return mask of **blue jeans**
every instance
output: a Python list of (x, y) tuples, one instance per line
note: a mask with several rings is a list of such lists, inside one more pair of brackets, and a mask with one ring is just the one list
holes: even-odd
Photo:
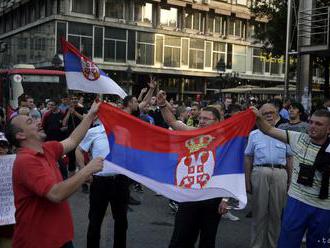
[(291, 197), (288, 197), (286, 208), (285, 208), (281, 227), (281, 231), (279, 240), (278, 245), (279, 248), (300, 248), (303, 236), (307, 229), (307, 238), (306, 242), (307, 248), (326, 248), (330, 247), (330, 210), (326, 210), (311, 206), (304, 203)]

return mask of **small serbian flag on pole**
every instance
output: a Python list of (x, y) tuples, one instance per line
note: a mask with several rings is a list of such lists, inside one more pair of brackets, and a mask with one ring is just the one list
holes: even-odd
[(61, 39), (63, 51), (64, 62), (64, 66), (67, 84), (68, 89), (84, 91), (85, 92), (103, 94), (114, 94), (123, 98), (127, 95), (122, 88), (115, 82), (105, 74), (102, 70), (97, 67), (97, 65), (88, 58), (80, 53), (72, 44), (68, 42), (63, 39)]
[(244, 208), (247, 202), (244, 169), (244, 151), (249, 133), (255, 123), (255, 114), (250, 110), (240, 113), (218, 124), (206, 128), (189, 131), (173, 131), (154, 126), (132, 116), (113, 106), (103, 103), (100, 107), (98, 115), (104, 126), (108, 137), (110, 152), (105, 159), (105, 168), (109, 167), (119, 173), (125, 175), (168, 198), (180, 202), (197, 201), (220, 197), (232, 197), (239, 201), (239, 208)]

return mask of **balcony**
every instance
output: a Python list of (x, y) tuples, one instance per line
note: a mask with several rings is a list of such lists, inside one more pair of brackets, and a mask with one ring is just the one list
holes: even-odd
[(317, 8), (310, 10), (301, 11), (299, 14), (298, 23), (298, 51), (302, 54), (330, 54), (329, 35), (330, 7), (323, 7), (321, 8)]

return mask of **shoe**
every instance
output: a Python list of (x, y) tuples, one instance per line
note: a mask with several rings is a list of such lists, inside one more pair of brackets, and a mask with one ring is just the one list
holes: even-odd
[(170, 209), (174, 212), (177, 212), (178, 210), (178, 204), (176, 202), (172, 201), (170, 201), (169, 204)]
[(137, 200), (130, 196), (129, 199), (128, 204), (131, 205), (140, 205), (141, 203), (141, 201)]
[(143, 193), (144, 192), (143, 188), (141, 184), (135, 184), (133, 188), (134, 191), (138, 193)]
[(229, 212), (227, 213), (222, 215), (222, 218), (228, 219), (232, 221), (239, 221), (240, 219), (240, 218), (234, 215)]
[(82, 183), (82, 192), (86, 194), (90, 193), (89, 192), (89, 188), (88, 184), (84, 183), (83, 185)]

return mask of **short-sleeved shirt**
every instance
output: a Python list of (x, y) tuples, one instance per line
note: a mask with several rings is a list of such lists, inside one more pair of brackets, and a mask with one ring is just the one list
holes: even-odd
[(264, 134), (259, 130), (255, 130), (250, 133), (247, 146), (245, 150), (245, 155), (253, 157), (253, 165), (272, 164), (277, 164), (286, 165), (287, 161), (286, 157), (292, 155), (291, 151), (287, 145), (280, 141)]
[(13, 243), (13, 247), (36, 248), (34, 247), (53, 248), (57, 248), (72, 240), (73, 240), (73, 225), (71, 213), (68, 203), (64, 201), (57, 203), (52, 202), (46, 198), (47, 194), (54, 185), (63, 181), (63, 179), (57, 165), (57, 161), (63, 153), (63, 146), (60, 142), (47, 142), (43, 144), (43, 154), (27, 148), (19, 149), (14, 163), (13, 172), (13, 184), (16, 212), (16, 223)]
[[(110, 152), (108, 139), (103, 125), (102, 124), (88, 130), (84, 138), (79, 145), (79, 146), (82, 150), (86, 152), (91, 151), (92, 157), (93, 158), (99, 157), (106, 158), (106, 157), (109, 153)], [(96, 174), (97, 175), (102, 176), (115, 175), (118, 173), (111, 169), (111, 167), (104, 163), (104, 167), (102, 171)]]
[(279, 113), (279, 115), (283, 117), (284, 119), (289, 120), (289, 113), (287, 109), (286, 108), (282, 108)]
[(300, 168), (299, 164), (302, 163), (311, 166), (313, 166), (317, 155), (321, 147), (320, 145), (313, 144), (308, 134), (291, 131), (288, 131), (289, 143), (294, 154), (292, 178), (290, 188), (288, 193), (291, 197), (301, 201), (309, 205), (320, 208), (330, 210), (330, 189), (328, 199), (320, 199), (319, 196), (321, 186), (322, 176), (320, 172), (316, 170), (312, 187), (305, 186), (297, 183), (298, 176)]
[(307, 133), (308, 127), (308, 123), (304, 122), (300, 122), (298, 123), (292, 124), (288, 122), (286, 123), (284, 123), (278, 126), (278, 128), (285, 130), (295, 131), (298, 132)]

